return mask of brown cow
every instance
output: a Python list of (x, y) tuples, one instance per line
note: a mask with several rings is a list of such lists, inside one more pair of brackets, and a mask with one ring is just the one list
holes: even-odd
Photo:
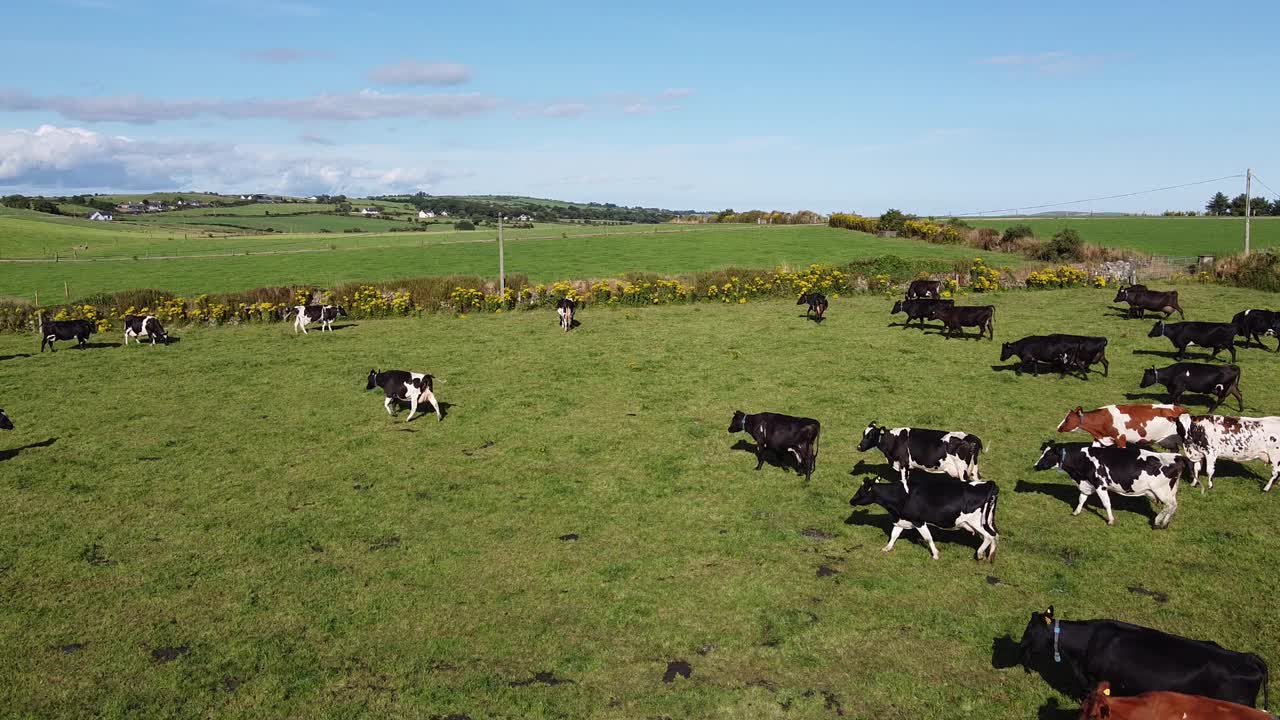
[(1070, 432), (1076, 430), (1083, 430), (1093, 436), (1095, 445), (1113, 445), (1123, 448), (1130, 442), (1152, 444), (1161, 442), (1176, 436), (1178, 445), (1185, 439), (1190, 426), (1190, 414), (1185, 408), (1174, 405), (1122, 404), (1106, 406), (1086, 412), (1080, 407), (1070, 411), (1057, 428), (1057, 432)]
[(1086, 698), (1082, 707), (1081, 720), (1180, 720), (1184, 718), (1191, 720), (1275, 720), (1272, 716), (1262, 711), (1227, 701), (1168, 691), (1153, 691), (1126, 698), (1112, 697), (1110, 683), (1104, 681), (1099, 683), (1093, 693)]

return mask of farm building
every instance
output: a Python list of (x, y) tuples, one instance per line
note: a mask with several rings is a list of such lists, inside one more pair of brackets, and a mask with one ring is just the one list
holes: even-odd
[(432, 211), (420, 210), (417, 216), (419, 220), (420, 219), (431, 219), (436, 217), (436, 214)]
[(112, 214), (105, 214), (99, 211), (95, 211), (87, 218), (92, 221), (98, 221), (109, 222), (113, 220)]
[(381, 211), (377, 208), (360, 208), (360, 215), (365, 216), (379, 216)]

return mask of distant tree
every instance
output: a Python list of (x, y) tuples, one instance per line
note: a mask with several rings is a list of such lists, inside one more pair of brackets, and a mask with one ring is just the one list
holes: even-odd
[(1271, 203), (1264, 197), (1253, 197), (1250, 201), (1250, 214), (1254, 216), (1268, 215), (1271, 211)]
[(1244, 193), (1241, 193), (1230, 200), (1230, 214), (1234, 216), (1243, 216), (1245, 207), (1245, 197)]
[(1065, 228), (1053, 236), (1051, 240), (1047, 242), (1044, 249), (1043, 258), (1050, 261), (1078, 260), (1083, 258), (1083, 241), (1075, 230), (1070, 228)]
[(1029, 226), (1025, 224), (1018, 224), (1006, 228), (1002, 235), (1002, 241), (1005, 243), (1010, 243), (1019, 239), (1029, 237), (1034, 237), (1034, 230)]
[(1205, 206), (1206, 215), (1219, 216), (1228, 214), (1230, 207), (1230, 202), (1227, 196), (1221, 192), (1217, 192)]
[(470, 220), (459, 220), (461, 221), (455, 222), (453, 226), (455, 230), (464, 231), (476, 230), (476, 224)]
[(47, 198), (38, 198), (32, 200), (30, 204), (31, 209), (39, 212), (56, 215), (62, 215), (57, 205)]
[(905, 222), (911, 217), (897, 209), (891, 208), (883, 213), (879, 218), (879, 227), (883, 230), (899, 231), (903, 229)]
[(2, 202), (4, 206), (17, 209), (28, 209), (30, 206), (30, 200), (25, 196), (18, 194), (5, 196), (1, 202)]
[(1280, 196), (1279, 195), (1271, 205), (1270, 214), (1274, 216), (1280, 216)]

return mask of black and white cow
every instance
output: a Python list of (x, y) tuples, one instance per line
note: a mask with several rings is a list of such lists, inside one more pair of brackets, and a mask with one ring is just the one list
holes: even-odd
[[(1237, 335), (1245, 337), (1247, 342), (1254, 341), (1264, 348), (1261, 338), (1266, 335), (1280, 338), (1280, 313), (1263, 309), (1247, 309), (1235, 315), (1232, 320), (1232, 325), (1236, 327)], [(1280, 342), (1274, 352), (1280, 353)]]
[(802, 294), (795, 305), (809, 305), (805, 316), (816, 315), (817, 321), (821, 321), (829, 304), (825, 294), (813, 292)]
[(126, 315), (124, 319), (125, 330), (124, 335), (124, 343), (126, 347), (132, 337), (140, 345), (143, 338), (149, 338), (152, 345), (156, 344), (157, 339), (167, 345), (169, 341), (167, 334), (158, 319), (154, 316), (148, 316)]
[(864, 431), (858, 449), (862, 453), (876, 447), (899, 473), (904, 491), (909, 492), (908, 482), (909, 470), (917, 469), (936, 474), (944, 474), (956, 479), (973, 483), (981, 482), (979, 475), (979, 457), (984, 445), (977, 436), (964, 432), (901, 427), (895, 428), (882, 427), (873, 420)]
[(439, 422), (444, 418), (436, 398), (433, 393), (433, 376), (429, 374), (397, 370), (378, 371), (369, 370), (366, 391), (381, 387), (385, 396), (384, 406), (390, 416), (395, 417), (394, 405), (399, 402), (409, 402), (411, 407), (411, 412), (405, 422), (411, 421), (416, 414), (419, 403), (425, 402), (433, 406)]
[(321, 323), (321, 332), (327, 330), (332, 332), (332, 323), (339, 317), (347, 316), (345, 309), (340, 306), (330, 305), (299, 305), (293, 307), (290, 313), (295, 315), (294, 328), (296, 335), (300, 329), (303, 334), (308, 334), (306, 329), (307, 325), (317, 322)]
[(14, 425), (3, 409), (0, 409), (0, 429), (5, 430), (14, 430)]
[(1061, 445), (1047, 442), (1034, 468), (1038, 471), (1060, 468), (1079, 486), (1079, 501), (1072, 515), (1080, 515), (1089, 496), (1096, 493), (1106, 511), (1108, 526), (1115, 522), (1108, 493), (1134, 497), (1149, 497), (1164, 506), (1153, 522), (1156, 528), (1167, 528), (1177, 508), (1177, 493), (1179, 480), (1191, 464), (1185, 457), (1171, 453), (1157, 453), (1132, 447)]
[(930, 280), (922, 279), (920, 280), (914, 280), (909, 283), (905, 296), (907, 300), (924, 299), (939, 299), (941, 290), (941, 282), (936, 280)]
[(1179, 312), (1180, 318), (1185, 319), (1183, 311), (1179, 304), (1177, 291), (1153, 291), (1148, 289), (1143, 285), (1135, 285), (1120, 289), (1112, 302), (1127, 302), (1129, 306), (1128, 317), (1144, 317), (1147, 310), (1165, 313), (1165, 320), (1175, 311)]
[(755, 440), (756, 446), (755, 450), (758, 462), (755, 470), (760, 470), (765, 462), (767, 452), (789, 453), (794, 456), (807, 482), (816, 466), (820, 432), (820, 423), (816, 419), (766, 412), (749, 415), (735, 410), (728, 433), (746, 432)]
[(47, 343), (51, 352), (55, 352), (54, 341), (61, 340), (66, 341), (75, 339), (79, 348), (84, 349), (87, 345), (88, 337), (96, 332), (96, 326), (92, 321), (84, 320), (44, 321), (42, 314), (39, 318), (39, 330), (42, 340), (40, 351), (43, 352)]
[[(1090, 692), (1100, 680), (1109, 680), (1116, 695), (1129, 696), (1152, 691), (1169, 691), (1220, 699), (1254, 708), (1260, 690), (1267, 705), (1269, 669), (1258, 655), (1227, 650), (1213, 641), (1187, 638), (1115, 620), (1066, 621), (1057, 618), (1051, 605), (1045, 613), (1033, 613), (1019, 644), (1022, 665), (1028, 670), (1045, 670), (1054, 666), (1065, 666), (1076, 683), (1081, 694)], [(1181, 720), (1191, 715), (1159, 716)]]
[(994, 341), (994, 306), (963, 306), (941, 307), (935, 311), (934, 318), (941, 321), (944, 326), (943, 335), (949, 339), (954, 335), (964, 336), (964, 327), (975, 327), (978, 331), (977, 339), (981, 339), (984, 333), (989, 333), (989, 339)]
[(1158, 383), (1164, 385), (1170, 394), (1170, 403), (1178, 405), (1183, 394), (1187, 391), (1217, 396), (1207, 409), (1210, 413), (1223, 402), (1228, 394), (1238, 399), (1240, 412), (1244, 411), (1242, 394), (1239, 387), (1240, 369), (1235, 365), (1211, 365), (1200, 363), (1182, 362), (1158, 369), (1152, 367), (1145, 370), (1139, 387), (1145, 388)]
[(1236, 361), (1235, 337), (1238, 329), (1231, 323), (1193, 321), (1167, 324), (1163, 321), (1157, 321), (1147, 337), (1168, 337), (1177, 350), (1176, 360), (1185, 357), (1186, 349), (1189, 345), (1195, 345), (1212, 350), (1211, 359), (1216, 359), (1218, 354), (1224, 349), (1230, 351), (1232, 363)]
[(1208, 488), (1212, 489), (1216, 460), (1222, 458), (1242, 462), (1261, 459), (1272, 466), (1271, 476), (1262, 491), (1269, 491), (1280, 474), (1280, 417), (1266, 417), (1258, 418), (1206, 415), (1191, 416), (1190, 427), (1183, 449), (1192, 466), (1192, 486), (1198, 484), (1198, 474), (1202, 461), (1206, 472)]
[(954, 300), (950, 299), (918, 299), (914, 300), (896, 301), (891, 311), (891, 315), (901, 312), (906, 314), (907, 319), (902, 327), (907, 328), (912, 320), (919, 320), (919, 324), (923, 328), (925, 319), (934, 319), (936, 313), (940, 308), (954, 307)]
[(566, 333), (572, 328), (577, 305), (575, 301), (567, 297), (557, 300), (556, 309), (559, 320), (559, 324)]
[(1030, 363), (1034, 374), (1038, 376), (1039, 364), (1046, 364), (1056, 368), (1062, 374), (1073, 368), (1081, 370), (1087, 380), (1089, 368), (1094, 364), (1103, 363), (1105, 375), (1109, 373), (1109, 364), (1105, 355), (1107, 341), (1106, 337), (1095, 337), (1059, 334), (1030, 336), (1014, 342), (1002, 344), (1001, 361), (1017, 356), (1020, 360), (1016, 371), (1021, 374), (1023, 366)]
[(852, 507), (877, 504), (884, 508), (894, 520), (889, 542), (881, 551), (889, 553), (903, 530), (914, 528), (928, 544), (932, 559), (937, 560), (939, 555), (928, 527), (932, 526), (941, 529), (963, 529), (983, 539), (976, 553), (976, 559), (994, 561), (999, 535), (995, 522), (995, 514), (998, 496), (998, 486), (992, 482), (965, 484), (930, 478), (916, 484), (915, 491), (908, 493), (896, 483), (877, 483), (874, 478), (867, 478), (850, 501)]

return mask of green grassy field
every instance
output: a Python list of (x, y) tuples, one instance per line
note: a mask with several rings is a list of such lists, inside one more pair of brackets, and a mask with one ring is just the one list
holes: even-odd
[[(250, 239), (256, 249), (327, 249), (318, 253), (163, 260), (127, 260), (69, 263), (0, 263), (0, 297), (29, 297), (36, 288), (43, 297), (61, 297), (65, 281), (73, 298), (99, 292), (141, 287), (163, 288), (178, 293), (221, 292), (264, 286), (356, 280), (379, 280), (460, 273), (497, 276), (497, 248), (488, 231), (468, 232), (398, 233), (381, 236), (335, 234), (308, 239), (292, 236), (240, 239), (194, 239), (184, 247), (229, 247)], [(541, 227), (512, 232), (506, 246), (506, 271), (526, 274), (534, 281), (602, 277), (639, 269), (661, 273), (689, 272), (735, 265), (747, 267), (804, 266), (816, 262), (844, 262), (882, 255), (896, 255), (906, 258), (969, 258), (975, 251), (966, 248), (933, 246), (909, 239), (880, 238), (819, 226), (760, 228), (752, 226), (677, 229), (667, 226), (627, 226), (599, 236), (600, 228)], [(989, 263), (1018, 265), (1022, 258), (983, 252)], [(263, 240), (282, 244), (268, 247)], [(167, 247), (182, 241), (164, 241)]]
[[(1261, 494), (1265, 468), (1221, 463), (1213, 492), (1184, 490), (1170, 530), (1153, 531), (1146, 502), (1116, 500), (1117, 526), (1107, 528), (1096, 506), (1072, 518), (1075, 490), (1060, 474), (1031, 472), (1039, 447), (1069, 408), (1123, 401), (1168, 341), (1144, 337), (1151, 324), (1110, 315), (1107, 289), (993, 295), (997, 341), (1048, 330), (1108, 335), (1112, 374), (1084, 380), (997, 372), (999, 344), (888, 327), (888, 299), (866, 296), (837, 299), (820, 327), (789, 302), (583, 311), (579, 330), (561, 334), (551, 312), (342, 323), (338, 332), (295, 337), (285, 325), (173, 329), (181, 341), (167, 347), (98, 347), (39, 355), (35, 336), (0, 335), (2, 404), (19, 428), (0, 436), (0, 667), (0, 707), (18, 717), (440, 717), (957, 718), (1073, 717), (1074, 704), (1033, 674), (993, 667), (993, 648), (1019, 636), (1030, 614), (1052, 603), (1064, 619), (1111, 617), (1218, 642), (1280, 664), (1280, 631), (1273, 619), (1278, 496)], [(909, 532), (890, 555), (881, 553), (889, 521), (879, 508), (851, 513), (847, 501), (864, 476), (884, 470), (880, 456), (856, 452), (860, 431), (870, 421), (966, 430), (987, 441), (982, 474), (1000, 485), (1000, 550), (995, 566), (975, 563), (970, 535), (936, 531), (942, 558), (935, 562)], [(734, 409), (811, 415), (824, 423), (821, 450), (812, 483), (776, 466), (753, 472), (754, 459), (726, 429)], [(363, 377), (371, 366), (433, 371), (447, 418), (389, 419)], [(1240, 353), (1247, 415), (1280, 410), (1280, 355), (1249, 348)], [(1213, 286), (1179, 287), (1191, 319), (1221, 319), (1274, 296)], [(674, 661), (688, 662), (692, 675), (662, 680)]]
[[(1243, 218), (1169, 218), (1147, 217), (1108, 217), (1100, 218), (965, 219), (974, 227), (992, 227), (1002, 230), (1012, 225), (1025, 224), (1033, 228), (1038, 236), (1047, 238), (1065, 227), (1074, 228), (1085, 241), (1102, 246), (1129, 248), (1148, 254), (1182, 256), (1192, 256), (1206, 254), (1223, 256), (1240, 253), (1243, 249)], [(1257, 249), (1280, 246), (1280, 217), (1253, 218), (1251, 232), (1251, 247)]]

